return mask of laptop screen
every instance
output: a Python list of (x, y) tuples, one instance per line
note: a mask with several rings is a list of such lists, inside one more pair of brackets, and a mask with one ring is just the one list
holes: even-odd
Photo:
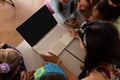
[(23, 23), (18, 27), (16, 29), (19, 33), (29, 44), (29, 45), (33, 47), (38, 41), (52, 29), (57, 23), (57, 22), (46, 6), (45, 4), (44, 6), (43, 6), (35, 13)]

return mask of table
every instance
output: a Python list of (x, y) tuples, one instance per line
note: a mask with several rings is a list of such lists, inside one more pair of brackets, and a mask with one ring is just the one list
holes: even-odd
[[(82, 62), (84, 61), (85, 52), (84, 54), (83, 52), (80, 48), (78, 42), (78, 40), (74, 39), (70, 44), (59, 56), (61, 60), (62, 60), (64, 65), (74, 73), (75, 73), (77, 77), (79, 75), (81, 71), (80, 67), (84, 65), (83, 64)], [(41, 58), (37, 52), (33, 50), (31, 46), (30, 46), (25, 40), (21, 42), (17, 47), (17, 49), (21, 52), (26, 66), (28, 70), (34, 70), (47, 63), (48, 62), (46, 62)], [(76, 51), (73, 51), (72, 48), (74, 47)], [(72, 53), (67, 52), (69, 51)], [(76, 55), (77, 57), (77, 58), (75, 57)]]
[[(79, 40), (75, 39), (63, 50), (63, 51), (59, 56), (65, 66), (74, 73), (75, 73), (76, 77), (77, 76), (81, 73), (81, 68), (79, 68), (83, 66), (83, 65), (85, 54), (82, 50), (79, 45)], [(33, 50), (31, 46), (24, 40), (17, 46), (17, 49), (21, 52), (26, 66), (28, 70), (32, 70), (32, 69), (34, 70), (47, 63), (48, 62), (46, 62), (41, 58), (37, 52)], [(57, 18), (55, 17), (57, 16), (54, 16), (58, 22), (59, 22)]]

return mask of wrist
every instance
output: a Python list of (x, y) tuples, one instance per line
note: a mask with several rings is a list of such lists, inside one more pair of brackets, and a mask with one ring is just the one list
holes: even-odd
[(59, 67), (61, 63), (62, 65), (62, 61), (60, 60), (58, 60), (56, 64), (57, 64)]

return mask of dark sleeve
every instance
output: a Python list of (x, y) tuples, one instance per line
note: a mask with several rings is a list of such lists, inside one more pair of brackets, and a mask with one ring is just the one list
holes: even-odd
[(18, 52), (20, 51), (15, 48), (7, 44), (4, 44), (2, 48), (4, 49), (11, 48), (18, 51)]
[(78, 77), (79, 80), (80, 80), (86, 77), (87, 75), (86, 76), (87, 72), (86, 70), (83, 70)]
[(5, 49), (9, 48), (13, 48), (13, 47), (7, 44), (4, 44), (2, 48)]
[(20, 71), (22, 71), (26, 70), (26, 67), (24, 63), (23, 57), (21, 57), (20, 67)]

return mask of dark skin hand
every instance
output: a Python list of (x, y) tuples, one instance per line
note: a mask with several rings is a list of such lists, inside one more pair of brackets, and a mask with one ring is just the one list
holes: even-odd
[(29, 71), (28, 70), (27, 80), (34, 80), (34, 76), (33, 75), (35, 71), (33, 70)]
[(71, 18), (73, 19), (67, 20), (66, 19), (65, 24), (73, 28), (75, 28), (79, 27), (79, 24), (75, 18)]

